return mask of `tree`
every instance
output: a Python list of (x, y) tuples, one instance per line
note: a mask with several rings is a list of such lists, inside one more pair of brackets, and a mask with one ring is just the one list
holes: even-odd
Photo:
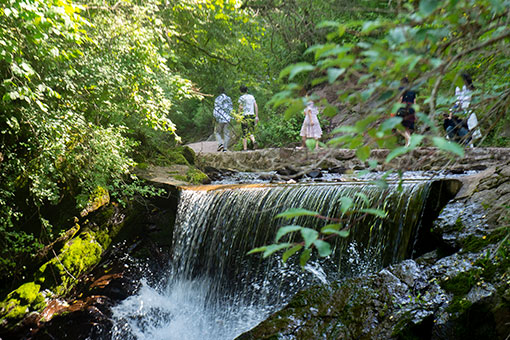
[[(5, 118), (0, 121), (0, 152), (4, 158), (0, 164), (0, 236), (3, 279), (19, 274), (25, 261), (44, 244), (48, 244), (68, 225), (62, 218), (75, 214), (84, 207), (96, 191), (107, 190), (112, 194), (124, 192), (133, 164), (133, 150), (138, 143), (156, 138), (168, 138), (176, 129), (169, 116), (174, 99), (200, 97), (193, 89), (192, 83), (177, 72), (168, 68), (167, 59), (161, 51), (171, 52), (164, 39), (161, 23), (152, 19), (158, 10), (157, 2), (149, 1), (142, 5), (128, 1), (111, 4), (92, 0), (80, 5), (67, 1), (13, 1), (0, 5), (0, 45), (2, 82), (0, 86), (0, 108)], [(61, 205), (60, 216), (53, 216), (51, 207)]]
[[(477, 87), (473, 108), (481, 118), (481, 125), (487, 137), (503, 117), (507, 116), (510, 103), (510, 81), (508, 69), (510, 30), (508, 1), (458, 0), (443, 1), (422, 0), (418, 3), (410, 1), (398, 6), (388, 6), (387, 10), (395, 12), (393, 17), (386, 16), (363, 23), (359, 42), (340, 43), (350, 24), (330, 21), (318, 25), (332, 29), (327, 42), (312, 46), (304, 53), (313, 55), (313, 62), (304, 61), (289, 66), (281, 72), (280, 77), (289, 80), (284, 90), (274, 97), (274, 105), (287, 105), (287, 115), (302, 110), (304, 100), (294, 95), (309, 83), (313, 86), (327, 82), (339, 89), (337, 101), (345, 103), (347, 110), (356, 111), (365, 117), (352, 126), (343, 126), (332, 132), (337, 135), (327, 143), (332, 147), (348, 147), (356, 150), (358, 158), (371, 162), (373, 168), (378, 164), (369, 158), (371, 149), (378, 147), (391, 148), (385, 162), (404, 154), (425, 143), (430, 143), (441, 149), (462, 157), (464, 152), (461, 146), (442, 137), (444, 133), (437, 126), (439, 113), (448, 111), (455, 100), (453, 90), (456, 85), (462, 86), (460, 74), (466, 70), (475, 76)], [(281, 228), (275, 244), (255, 249), (251, 252), (263, 252), (266, 257), (285, 248), (284, 260), (301, 249), (301, 265), (310, 257), (311, 249), (316, 248), (321, 256), (328, 256), (330, 252), (322, 241), (330, 234), (346, 230), (339, 226), (335, 229), (312, 233), (303, 233), (303, 228)], [(422, 126), (422, 134), (412, 134), (409, 146), (399, 146), (392, 133), (393, 128), (398, 128), (402, 118), (396, 117), (387, 119), (388, 112), (396, 112), (398, 98), (403, 93), (398, 80), (407, 75), (412, 81), (411, 86), (419, 87), (422, 99), (416, 107)], [(300, 231), (304, 241), (290, 243), (280, 242), (282, 234)], [(337, 107), (324, 100), (325, 114), (334, 115), (337, 111)], [(317, 214), (300, 210), (299, 214)], [(382, 212), (374, 211), (370, 213), (382, 216)]]

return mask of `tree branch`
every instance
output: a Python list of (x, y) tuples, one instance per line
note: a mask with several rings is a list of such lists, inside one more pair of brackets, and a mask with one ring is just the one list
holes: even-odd
[[(176, 35), (173, 35), (176, 39), (193, 48), (203, 53), (210, 58), (225, 62), (226, 63), (232, 66), (238, 66), (239, 62), (235, 63), (227, 59), (218, 56), (213, 54), (206, 50)], [(171, 43), (170, 36), (165, 28), (164, 35), (165, 33), (165, 38), (170, 47), (172, 45)]]

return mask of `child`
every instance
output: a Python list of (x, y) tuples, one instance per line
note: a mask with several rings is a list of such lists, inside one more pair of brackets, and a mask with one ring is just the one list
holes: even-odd
[(403, 119), (401, 124), (404, 126), (405, 130), (402, 134), (405, 138), (406, 146), (409, 146), (410, 142), (410, 138), (415, 129), (415, 122), (416, 120), (415, 111), (409, 102), (405, 106), (400, 108), (397, 112), (397, 116)]
[(318, 109), (314, 105), (313, 101), (309, 101), (304, 111), (305, 119), (304, 119), (300, 133), (300, 135), (302, 138), (302, 148), (306, 147), (306, 139), (312, 138), (316, 140), (315, 150), (319, 145), (319, 139), (322, 135), (322, 131), (317, 117), (318, 113)]

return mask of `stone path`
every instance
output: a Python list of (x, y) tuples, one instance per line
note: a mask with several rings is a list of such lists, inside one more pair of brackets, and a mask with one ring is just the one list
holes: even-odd
[(186, 145), (190, 147), (198, 154), (199, 153), (215, 153), (217, 152), (218, 144), (216, 141), (202, 141), (204, 142), (200, 142), (188, 144)]

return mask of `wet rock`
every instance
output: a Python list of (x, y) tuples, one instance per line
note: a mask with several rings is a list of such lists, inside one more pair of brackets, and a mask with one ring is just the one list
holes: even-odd
[(346, 172), (346, 168), (341, 166), (337, 166), (339, 167), (335, 167), (329, 168), (327, 169), (329, 173), (340, 174), (344, 174)]
[(288, 177), (296, 175), (299, 171), (295, 168), (292, 166), (287, 165), (281, 168), (277, 169), (276, 168), (276, 173), (280, 175)]
[(322, 177), (322, 173), (320, 169), (314, 169), (306, 173), (306, 176), (314, 179)]

